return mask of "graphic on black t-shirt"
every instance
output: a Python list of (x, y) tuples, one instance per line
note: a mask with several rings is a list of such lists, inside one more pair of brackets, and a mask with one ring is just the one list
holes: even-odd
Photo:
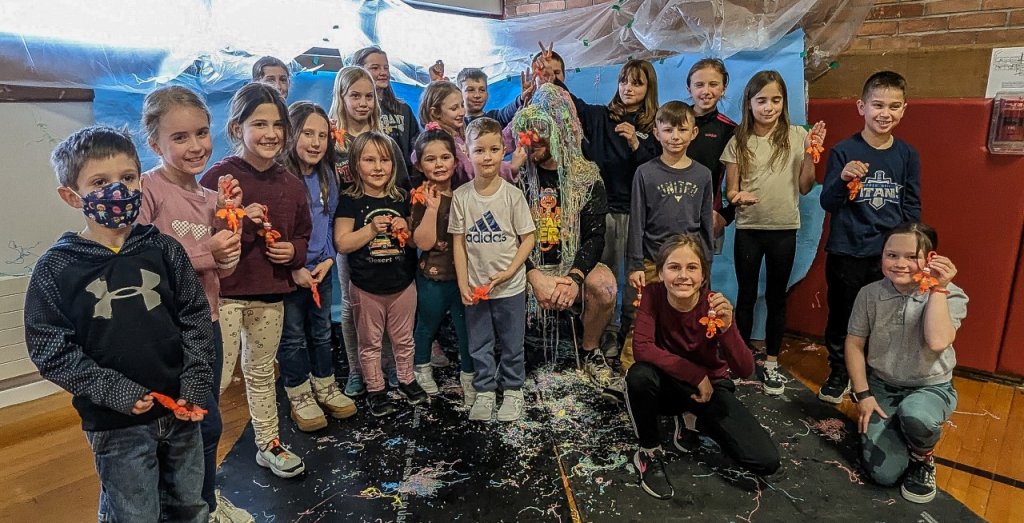
[(544, 252), (550, 251), (559, 247), (560, 241), (561, 209), (559, 202), (558, 190), (555, 188), (542, 188), (539, 194), (539, 203), (538, 238), (540, 245), (540, 250)]
[(882, 170), (878, 170), (874, 172), (872, 177), (864, 177), (863, 184), (854, 201), (857, 202), (868, 202), (874, 209), (879, 210), (888, 203), (899, 205), (900, 201), (900, 194), (904, 186), (896, 183)]
[[(404, 248), (400, 246), (395, 238), (387, 233), (379, 233), (369, 242), (368, 247), (371, 263), (386, 263), (391, 262), (394, 257), (404, 255)], [(396, 218), (400, 216), (390, 209), (383, 208), (374, 210), (368, 213), (364, 221), (363, 226), (370, 224), (376, 216), (385, 216)]]

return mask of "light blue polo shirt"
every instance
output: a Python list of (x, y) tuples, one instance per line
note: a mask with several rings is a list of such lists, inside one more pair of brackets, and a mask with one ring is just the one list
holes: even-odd
[[(849, 334), (867, 338), (867, 365), (875, 375), (888, 384), (905, 387), (917, 387), (944, 383), (952, 380), (952, 371), (956, 364), (955, 354), (952, 344), (940, 353), (929, 349), (925, 341), (923, 327), (923, 312), (932, 292), (918, 296), (916, 289), (907, 294), (901, 294), (887, 278), (865, 286), (860, 290), (854, 304), (848, 327)], [(947, 302), (954, 329), (958, 329), (967, 312), (966, 307), (968, 298), (961, 288), (949, 283)]]

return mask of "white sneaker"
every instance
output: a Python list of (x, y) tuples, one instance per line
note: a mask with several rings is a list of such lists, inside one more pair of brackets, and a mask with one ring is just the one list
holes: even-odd
[(505, 390), (502, 404), (497, 413), (497, 420), (502, 422), (517, 421), (521, 416), (523, 411), (524, 401), (522, 390)]
[(475, 373), (460, 372), (460, 384), (463, 392), (464, 400), (464, 406), (469, 407), (473, 406), (478, 393), (473, 386), (473, 381), (475, 377)]
[(217, 508), (214, 512), (210, 514), (209, 523), (255, 523), (253, 516), (246, 511), (237, 507), (229, 500), (222, 495), (220, 490), (216, 490)]
[(432, 365), (428, 362), (427, 364), (415, 365), (414, 370), (415, 380), (427, 394), (432, 395), (437, 394), (439, 390), (432, 373)]
[(478, 421), (491, 421), (494, 412), (495, 396), (495, 391), (476, 393), (475, 400), (469, 414), (469, 420)]
[(262, 467), (269, 468), (276, 476), (284, 478), (288, 478), (296, 476), (304, 471), (304, 465), (303, 461), (286, 447), (280, 443), (279, 439), (274, 439), (268, 444), (266, 448), (257, 451), (256, 458), (257, 464)]

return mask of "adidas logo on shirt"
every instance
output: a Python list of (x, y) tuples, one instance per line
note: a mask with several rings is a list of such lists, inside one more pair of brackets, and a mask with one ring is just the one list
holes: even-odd
[(493, 243), (502, 243), (506, 241), (508, 237), (501, 229), (495, 220), (491, 212), (487, 210), (481, 218), (476, 221), (474, 225), (470, 228), (466, 238), (466, 243), (480, 243), (484, 244)]

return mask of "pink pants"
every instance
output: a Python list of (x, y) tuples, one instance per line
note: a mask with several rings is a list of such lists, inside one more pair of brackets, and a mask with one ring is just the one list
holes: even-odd
[(349, 287), (350, 299), (357, 332), (359, 365), (362, 369), (368, 393), (385, 390), (385, 379), (381, 371), (382, 338), (386, 331), (391, 341), (399, 380), (402, 384), (408, 384), (415, 380), (413, 371), (414, 347), (414, 325), (417, 302), (416, 286), (412, 284), (402, 291), (391, 295), (376, 295), (362, 290), (350, 283)]

